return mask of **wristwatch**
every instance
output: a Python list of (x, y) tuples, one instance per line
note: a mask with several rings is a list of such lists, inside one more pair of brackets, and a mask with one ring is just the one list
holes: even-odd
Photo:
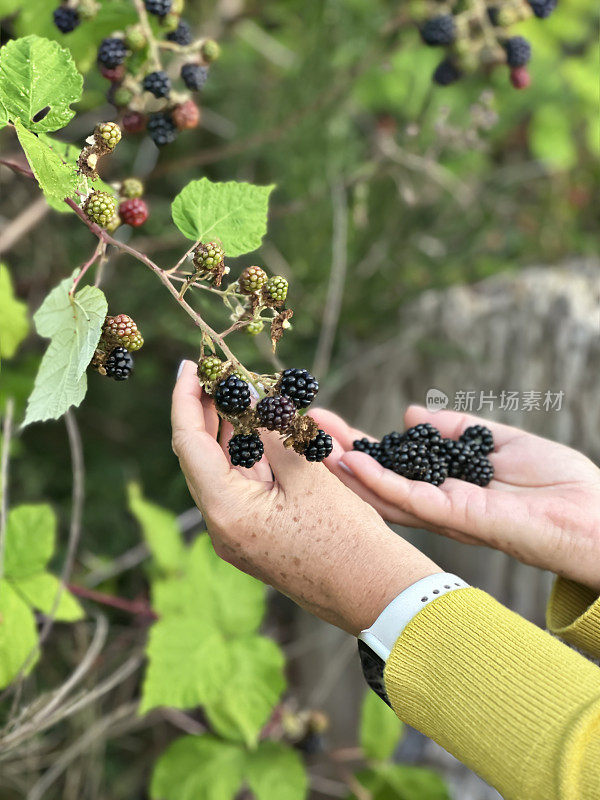
[(420, 580), (403, 591), (385, 607), (377, 619), (368, 629), (361, 631), (358, 638), (358, 649), (363, 673), (368, 684), (387, 704), (391, 705), (385, 689), (384, 676), (384, 668), (391, 651), (399, 637), (412, 619), (427, 605), (447, 593), (463, 588), (468, 588), (469, 584), (454, 574), (446, 573), (436, 573)]

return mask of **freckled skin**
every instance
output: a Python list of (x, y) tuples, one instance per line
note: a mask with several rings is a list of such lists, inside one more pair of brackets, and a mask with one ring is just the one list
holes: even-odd
[(313, 613), (353, 634), (370, 625), (389, 602), (406, 587), (423, 577), (441, 571), (433, 562), (389, 529), (375, 510), (348, 488), (322, 464), (309, 463), (297, 454), (284, 448), (278, 434), (264, 434), (265, 459), (250, 470), (232, 467), (228, 459), (227, 446), (232, 426), (222, 425), (220, 442), (217, 441), (219, 423), (211, 398), (202, 394), (196, 375), (196, 364), (185, 362), (173, 394), (173, 448), (178, 457), (192, 496), (203, 514), (217, 554), (244, 571), (273, 586)]

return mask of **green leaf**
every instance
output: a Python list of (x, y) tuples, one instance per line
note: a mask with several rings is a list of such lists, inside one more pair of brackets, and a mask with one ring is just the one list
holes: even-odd
[(220, 240), (228, 256), (236, 256), (253, 251), (259, 247), (267, 228), (267, 213), (269, 196), (275, 185), (259, 186), (233, 181), (215, 184), (206, 178), (188, 183), (172, 202), (172, 218), (179, 229), (188, 239), (205, 241), (213, 239)]
[(153, 774), (150, 789), (151, 800), (233, 800), (242, 786), (244, 775), (245, 754), (243, 750), (234, 744), (228, 743), (209, 735), (197, 736), (185, 736), (175, 741), (161, 756), (156, 763)]
[[(56, 598), (60, 588), (60, 582), (57, 577), (47, 572), (43, 572), (38, 574), (13, 580), (12, 584), (15, 589), (30, 606), (48, 615), (52, 612)], [(72, 594), (66, 588), (61, 591), (57, 607), (54, 611), (54, 619), (62, 621), (71, 622), (84, 618), (84, 613), (82, 607)]]
[(8, 122), (8, 113), (6, 109), (2, 103), (0, 101), (0, 129), (6, 126)]
[[(81, 98), (83, 80), (76, 68), (70, 53), (55, 42), (32, 35), (7, 42), (2, 49), (0, 61), (0, 99), (12, 121), (20, 120), (25, 127), (33, 131), (51, 131), (64, 127), (75, 114), (70, 105)], [(49, 105), (50, 109), (43, 118), (36, 122), (32, 119)]]
[(56, 528), (56, 521), (54, 513), (49, 505), (43, 504), (17, 506), (10, 511), (7, 522), (4, 558), (4, 576), (11, 579), (28, 577), (44, 571), (48, 562), (54, 551)]
[(225, 651), (216, 680), (211, 683), (209, 694), (203, 705), (208, 718), (215, 730), (226, 738), (243, 740), (250, 748), (256, 744), (259, 734), (286, 686), (284, 674), (285, 659), (280, 649), (274, 641), (263, 636), (251, 635), (225, 643)]
[[(81, 150), (78, 146), (72, 144), (52, 137), (45, 133), (40, 133), (37, 138), (40, 140), (59, 155), (62, 160), (76, 171), (77, 167), (77, 163)], [(112, 195), (115, 191), (106, 183), (101, 178), (94, 180), (88, 179), (88, 187), (98, 191), (105, 191)], [(53, 202), (49, 203), (54, 209), (62, 213), (75, 213), (68, 205), (61, 201), (57, 203)]]
[(403, 724), (389, 706), (374, 692), (369, 690), (364, 696), (361, 710), (360, 733), (360, 742), (367, 759), (382, 760), (390, 758), (398, 744), (403, 732)]
[(193, 615), (201, 608), (203, 618), (226, 635), (244, 634), (253, 632), (260, 626), (265, 610), (265, 588), (262, 583), (240, 571), (217, 556), (208, 535), (200, 535), (188, 550), (185, 559), (185, 575), (176, 579), (156, 582), (153, 586), (153, 606), (162, 616), (173, 615)]
[(256, 750), (248, 753), (248, 761), (246, 770), (248, 783), (257, 800), (303, 800), (307, 797), (308, 789), (308, 784), (306, 772), (302, 759), (296, 751), (279, 742), (271, 741), (263, 741)]
[[(391, 764), (382, 764), (360, 772), (356, 776), (358, 780), (372, 795), (372, 800), (451, 800), (449, 791), (443, 780), (435, 773), (428, 769), (410, 766)], [(358, 800), (354, 794), (350, 794), (347, 800)]]
[(532, 151), (537, 158), (553, 167), (566, 170), (572, 168), (577, 162), (578, 158), (574, 135), (569, 117), (560, 106), (545, 105), (535, 110), (530, 127), (530, 143)]
[(71, 298), (68, 293), (77, 271), (70, 277), (65, 279), (51, 291), (34, 317), (37, 332), (52, 339), (43, 357), (27, 407), (24, 426), (36, 421), (59, 418), (71, 406), (78, 406), (85, 396), (87, 385), (85, 371), (93, 356), (101, 334), (101, 330), (107, 311), (107, 303), (103, 292), (96, 287), (86, 286)]
[(78, 181), (76, 170), (64, 162), (59, 155), (37, 136), (26, 129), (17, 121), (15, 125), (18, 137), (33, 172), (49, 204), (54, 208), (64, 206), (64, 199), (73, 196), (77, 187)]
[(185, 552), (176, 518), (174, 514), (152, 503), (144, 498), (139, 485), (135, 483), (129, 483), (127, 488), (129, 509), (136, 518), (142, 529), (143, 535), (155, 561), (162, 571), (169, 573), (175, 572), (182, 566)]
[[(37, 644), (37, 632), (34, 616), (29, 607), (12, 587), (7, 580), (0, 580), (0, 688), (6, 687), (18, 673)], [(31, 670), (37, 658), (37, 654), (30, 659), (27, 671)]]
[(28, 333), (29, 325), (27, 317), (27, 305), (15, 297), (11, 277), (8, 268), (5, 264), (0, 263), (0, 358), (11, 358)]

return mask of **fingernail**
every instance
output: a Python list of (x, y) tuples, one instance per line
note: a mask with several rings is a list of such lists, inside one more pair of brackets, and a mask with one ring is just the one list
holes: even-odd
[(353, 476), (354, 476), (354, 473), (346, 463), (341, 459), (338, 463), (347, 473)]
[(182, 360), (180, 363), (177, 371), (176, 380), (178, 380), (181, 374), (185, 364), (185, 360)]

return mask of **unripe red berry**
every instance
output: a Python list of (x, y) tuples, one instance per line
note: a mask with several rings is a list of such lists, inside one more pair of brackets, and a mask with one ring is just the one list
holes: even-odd
[(176, 125), (179, 130), (192, 129), (198, 126), (200, 119), (200, 111), (197, 105), (190, 99), (175, 107), (172, 112), (172, 117)]
[(123, 223), (127, 224), (133, 227), (139, 227), (148, 219), (148, 208), (144, 200), (140, 198), (132, 198), (123, 201), (119, 206), (119, 215)]
[(113, 83), (118, 83), (124, 78), (125, 74), (125, 64), (120, 64), (115, 67), (110, 68), (104, 66), (100, 66), (100, 72), (103, 77)]
[(510, 74), (510, 79), (512, 86), (516, 89), (525, 89), (531, 84), (531, 77), (526, 66), (511, 69)]
[(142, 113), (135, 111), (130, 111), (124, 115), (121, 121), (121, 125), (124, 130), (129, 133), (136, 133), (144, 131), (146, 129), (147, 121), (147, 117)]

